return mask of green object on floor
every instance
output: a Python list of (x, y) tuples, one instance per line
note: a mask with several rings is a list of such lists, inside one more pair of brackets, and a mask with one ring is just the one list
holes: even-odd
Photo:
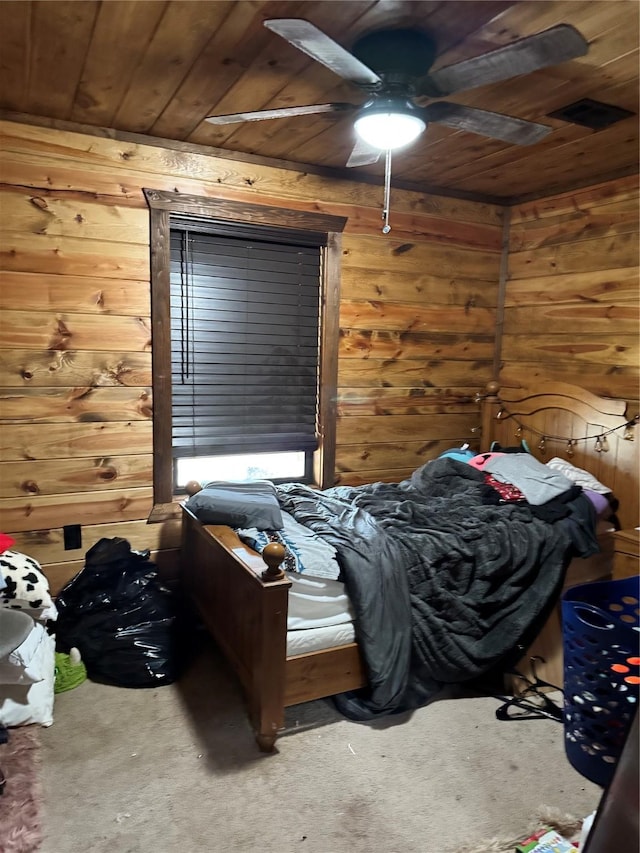
[(77, 649), (72, 649), (70, 654), (55, 652), (55, 672), (54, 693), (59, 693), (67, 691), (76, 687), (87, 679), (86, 667), (80, 659)]

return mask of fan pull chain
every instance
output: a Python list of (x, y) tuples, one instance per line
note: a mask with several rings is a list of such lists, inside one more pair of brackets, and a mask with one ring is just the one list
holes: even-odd
[(392, 154), (391, 149), (387, 149), (385, 159), (385, 177), (384, 196), (382, 217), (384, 221), (384, 225), (382, 229), (382, 234), (388, 234), (391, 230), (389, 223), (390, 193), (391, 172)]

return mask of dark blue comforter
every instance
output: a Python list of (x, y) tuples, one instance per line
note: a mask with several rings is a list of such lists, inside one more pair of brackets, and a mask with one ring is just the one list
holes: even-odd
[(369, 675), (369, 689), (337, 698), (339, 708), (351, 718), (366, 719), (423, 705), (447, 684), (465, 682), (491, 670), (512, 651), (558, 593), (569, 560), (577, 550), (584, 556), (597, 551), (589, 500), (579, 494), (567, 517), (552, 524), (535, 516), (527, 505), (486, 503), (487, 491), (483, 473), (465, 463), (446, 457), (429, 462), (400, 484), (377, 483), (355, 487), (337, 487), (320, 492), (299, 484), (277, 487), (282, 508), (331, 542), (337, 550), (345, 582), (356, 613), (356, 634)]

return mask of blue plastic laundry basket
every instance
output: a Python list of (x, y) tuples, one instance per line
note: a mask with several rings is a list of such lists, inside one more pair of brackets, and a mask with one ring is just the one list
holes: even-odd
[(562, 610), (564, 663), (564, 718), (566, 754), (573, 767), (588, 779), (604, 787), (611, 780), (637, 707), (640, 693), (640, 577), (584, 584), (569, 588), (562, 597)]

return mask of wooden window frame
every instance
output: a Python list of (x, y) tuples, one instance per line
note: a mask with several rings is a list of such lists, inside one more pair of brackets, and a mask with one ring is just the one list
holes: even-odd
[(178, 500), (173, 493), (170, 298), (170, 231), (172, 214), (235, 223), (313, 231), (326, 234), (326, 246), (322, 247), (323, 257), (323, 276), (321, 287), (319, 406), (319, 448), (314, 454), (314, 482), (322, 489), (335, 483), (336, 406), (339, 326), (341, 238), (347, 218), (250, 203), (233, 201), (144, 188), (143, 192), (150, 212), (150, 253), (153, 393), (153, 478), (154, 506), (149, 521), (160, 521), (168, 515), (162, 509)]

